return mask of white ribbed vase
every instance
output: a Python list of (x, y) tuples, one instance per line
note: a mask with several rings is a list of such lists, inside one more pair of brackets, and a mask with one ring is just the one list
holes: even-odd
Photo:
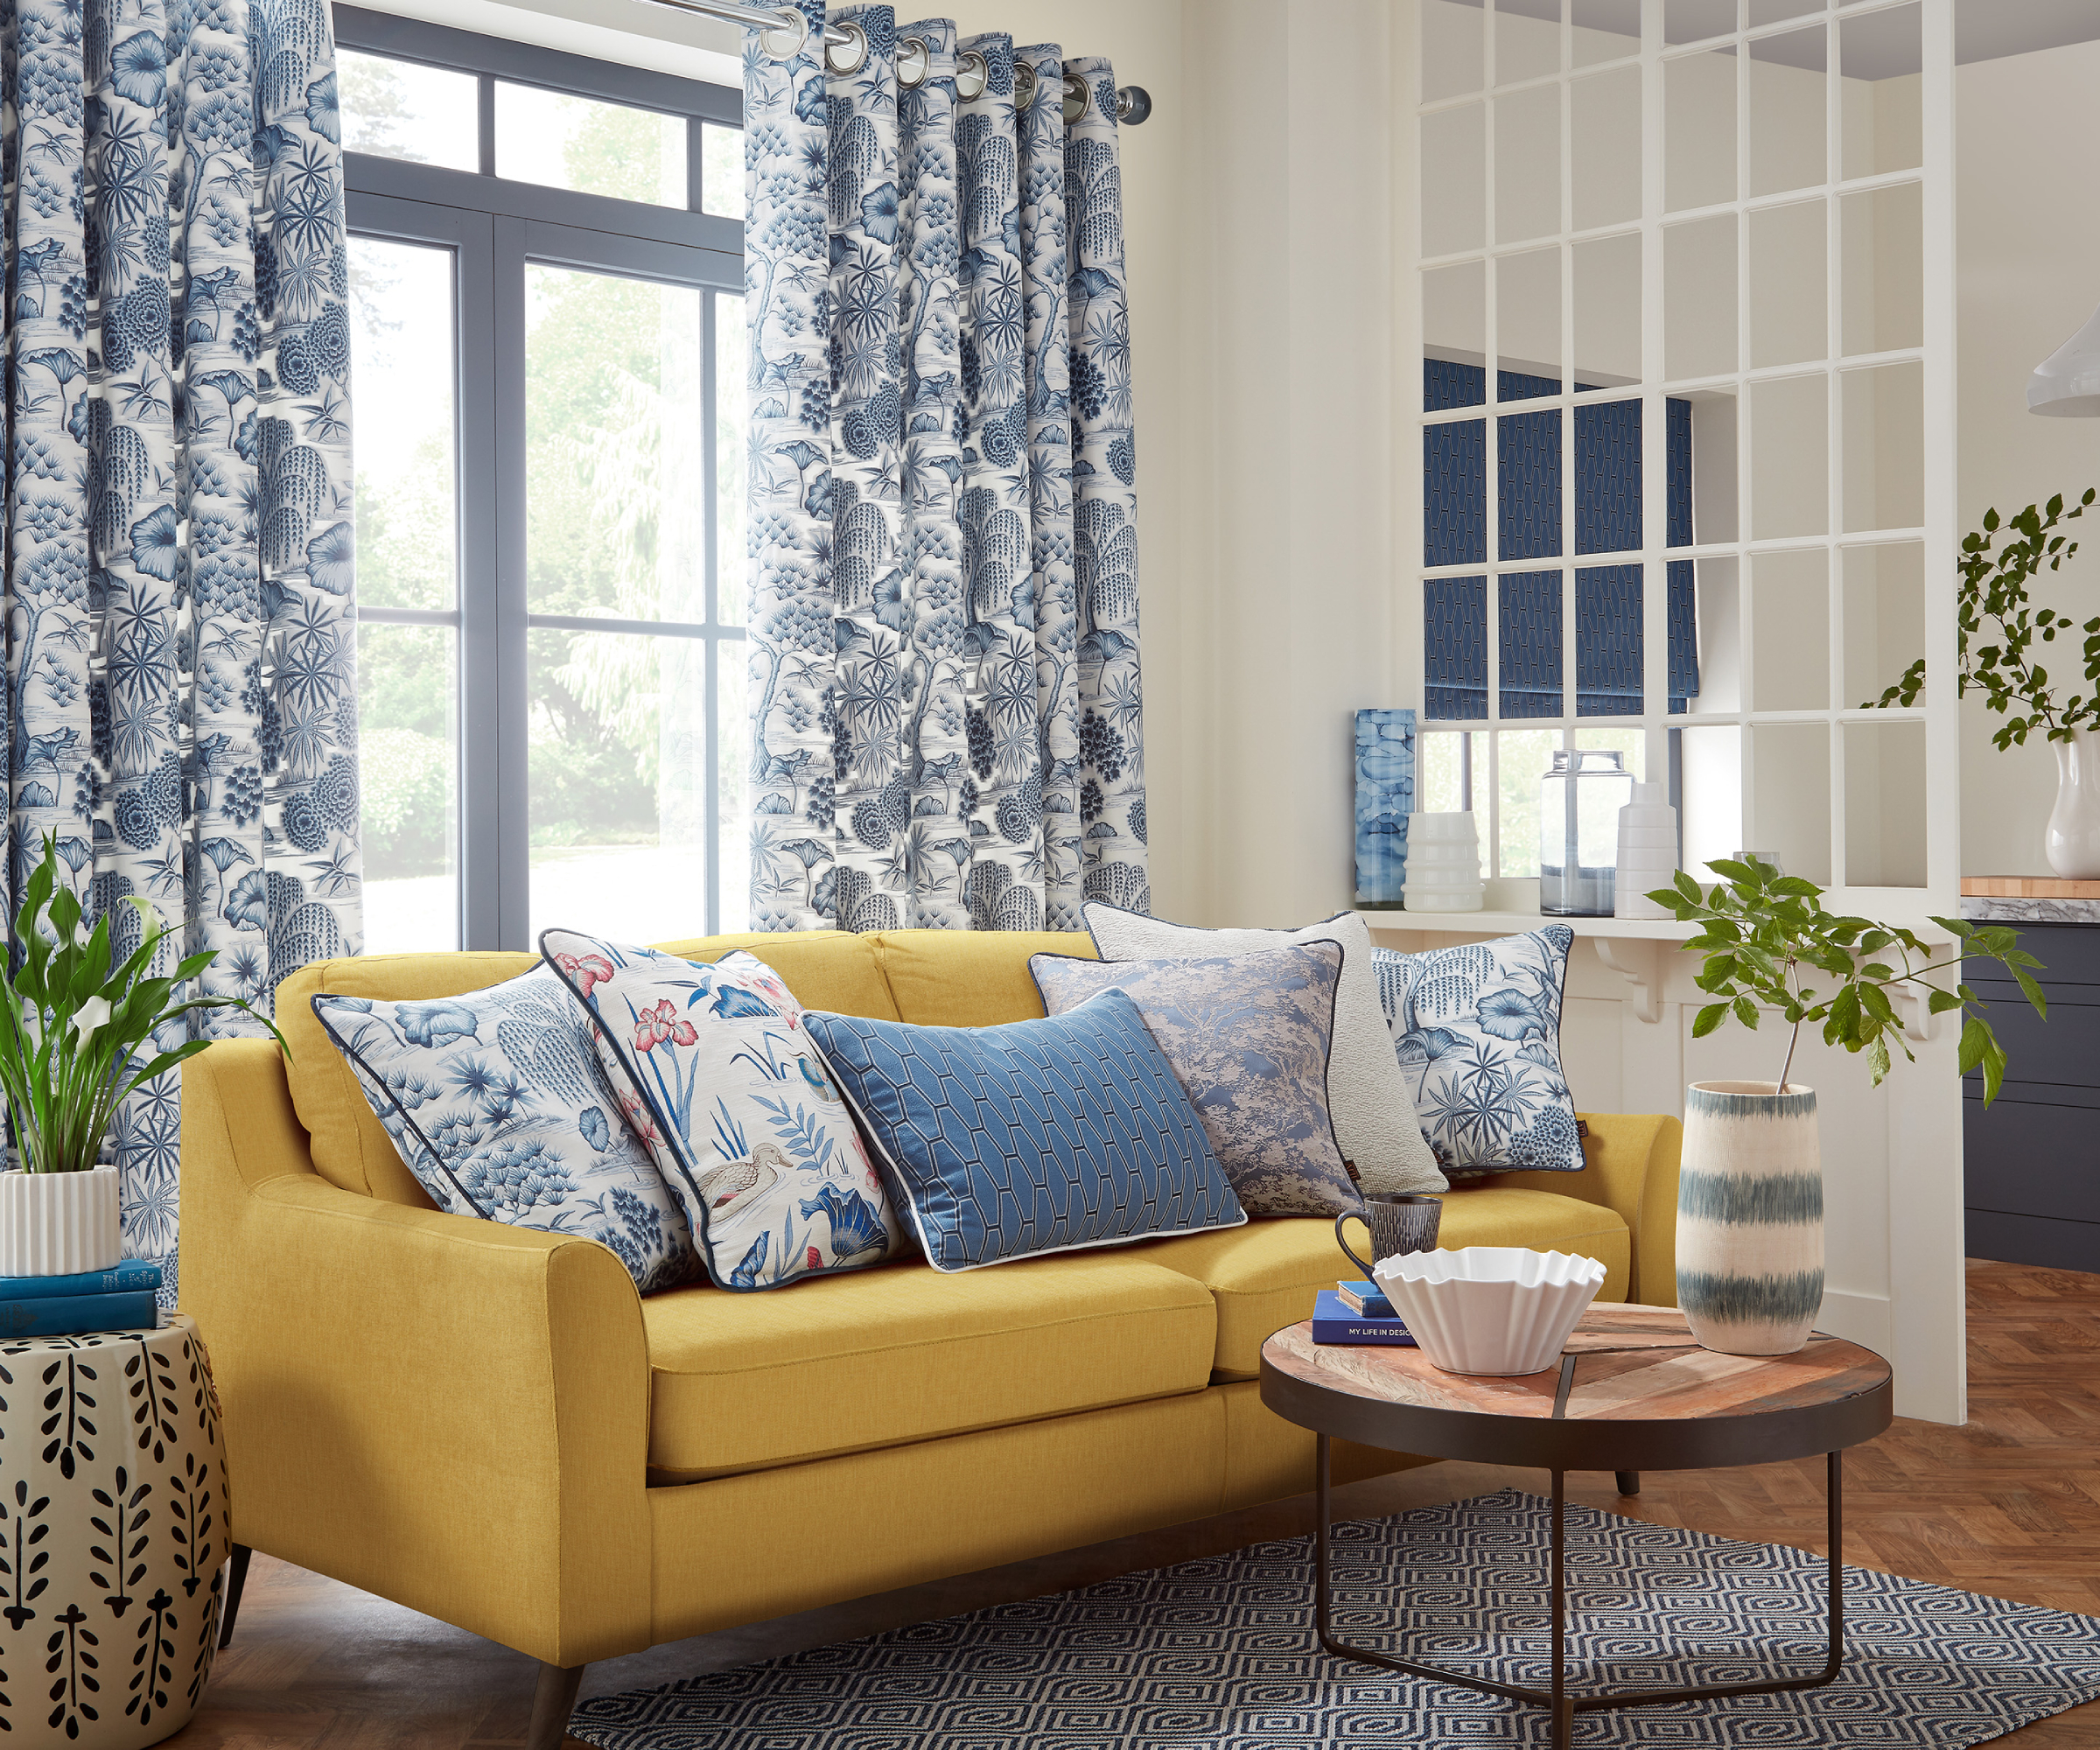
[(85, 1172), (35, 1173), (17, 1170), (0, 1172), (0, 1276), (43, 1276), (109, 1270), (121, 1262), (119, 1221), (119, 1171), (115, 1166), (100, 1166)]
[(1725, 1354), (1763, 1355), (1791, 1354), (1804, 1346), (1821, 1307), (1824, 1284), (1824, 1198), (1814, 1090), (1795, 1084), (1782, 1096), (1772, 1083), (1719, 1081), (1689, 1084), (1678, 1204), (1676, 1263), (1678, 1303), (1700, 1345)]
[(1472, 811), (1418, 812), (1409, 816), (1409, 850), (1402, 900), (1407, 909), (1423, 912), (1477, 911), (1482, 908), (1483, 894), (1477, 824)]
[(1679, 861), (1676, 811), (1669, 802), (1666, 785), (1636, 783), (1633, 788), (1633, 801), (1619, 810), (1617, 860), (1614, 915), (1620, 918), (1659, 919), (1675, 915), (1645, 896), (1653, 890), (1670, 886)]

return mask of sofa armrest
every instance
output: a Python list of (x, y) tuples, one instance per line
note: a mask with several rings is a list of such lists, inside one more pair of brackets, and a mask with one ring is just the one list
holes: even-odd
[(219, 1042), (183, 1066), (180, 1297), (209, 1348), (227, 1433), (233, 1535), (241, 1541), (564, 1667), (640, 1648), (649, 1643), (651, 1554), (646, 1482), (649, 1368), (638, 1293), (620, 1260), (596, 1242), (377, 1201), (332, 1186), (314, 1172), (274, 1042), (244, 1040)]
[(1556, 1193), (1612, 1208), (1626, 1223), (1631, 1236), (1632, 1278), (1628, 1298), (1641, 1304), (1676, 1306), (1675, 1242), (1677, 1185), (1683, 1133), (1681, 1122), (1673, 1116), (1585, 1112), (1577, 1116), (1588, 1127), (1584, 1144), (1586, 1165), (1582, 1172), (1519, 1172), (1497, 1176), (1492, 1182)]

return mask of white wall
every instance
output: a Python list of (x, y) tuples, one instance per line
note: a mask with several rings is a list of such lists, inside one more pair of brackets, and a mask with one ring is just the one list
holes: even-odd
[(1187, 264), (1181, 324), (1184, 512), (1178, 531), (1189, 591), (1181, 658), (1187, 668), (1184, 868), (1171, 889), (1154, 888), (1157, 910), (1208, 924), (1302, 921), (1348, 905), (1353, 889), (1352, 714), (1360, 706), (1404, 703), (1394, 634), (1395, 514), (1391, 7), (1376, 0), (1191, 0), (1185, 14), (1190, 66), (1183, 242)]
[[(2082, 44), (1959, 67), (1956, 76), (1960, 441), (1958, 502), (1961, 528), (1976, 528), (1988, 507), (2006, 514), (2060, 491), (2073, 499), (2100, 481), (2100, 420), (2043, 418), (2028, 413), (2024, 396), (2029, 373), (2090, 317), (2100, 298), (2100, 228), (2091, 221), (2092, 167), (2100, 157), (2100, 42)], [(2056, 788), (2053, 755), (2040, 740), (2000, 753), (1990, 738), (2000, 722), (1972, 694), (1962, 707), (1963, 873), (1970, 875), (2049, 875), (2042, 837)], [(2034, 585), (2037, 599), (2082, 620), (2100, 612), (2100, 567), (2089, 550), (2056, 575), (2044, 571)], [(2087, 692), (2076, 642), (2035, 648), (2063, 692)], [(2089, 516), (2070, 529), (2100, 542), (2100, 522)]]

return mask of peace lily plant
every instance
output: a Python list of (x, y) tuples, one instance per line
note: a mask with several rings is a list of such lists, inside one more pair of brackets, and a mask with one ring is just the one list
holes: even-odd
[(191, 1039), (166, 1050), (144, 1050), (158, 1028), (194, 1011), (236, 1008), (262, 1022), (290, 1056), (276, 1026), (239, 998), (177, 994), (215, 960), (214, 950), (187, 956), (165, 976), (150, 973), (167, 930), (149, 900), (131, 898), (144, 921), (141, 942), (113, 970), (110, 920), (105, 915), (83, 934), (81, 902), (60, 878), (55, 835), (46, 835), (42, 861), (29, 879), (16, 918), (12, 970), (0, 970), (0, 1078), (14, 1154), (23, 1172), (0, 1174), (0, 1274), (44, 1274), (106, 1269), (116, 1263), (116, 1169), (97, 1165), (117, 1109), (133, 1089), (204, 1049), (210, 1040)]
[[(1698, 1340), (1709, 1348), (1736, 1354), (1783, 1354), (1801, 1348), (1812, 1329), (1824, 1298), (1823, 1194), (1815, 1091), (1790, 1079), (1802, 1028), (1817, 1027), (1825, 1044), (1866, 1054), (1872, 1083), (1879, 1087), (1892, 1068), (1891, 1041), (1914, 1061), (1892, 994), (1905, 990), (1922, 998), (1929, 1012), (1963, 1015), (1958, 1055), (1962, 1074), (1981, 1068), (1986, 1107), (1998, 1093), (2007, 1060), (1975, 992), (1958, 978), (1965, 959), (1992, 959), (2006, 968), (2045, 1021), (2048, 1000), (2034, 976), (2040, 962), (2018, 948), (2014, 929), (1935, 917), (1931, 920), (1954, 940), (1951, 950), (1936, 953), (1909, 928), (1826, 911), (1820, 887), (1759, 858), (1717, 859), (1708, 866), (1724, 878), (1707, 893), (1684, 871), (1648, 898), (1700, 930), (1682, 946), (1704, 956), (1695, 982), (1715, 1000), (1698, 1010), (1692, 1035), (1709, 1036), (1731, 1018), (1756, 1031), (1763, 1008), (1776, 1009), (1788, 1029), (1776, 1082), (1712, 1081), (1688, 1087), (1676, 1243), (1677, 1297)], [(1928, 981), (1951, 970), (1952, 989)]]

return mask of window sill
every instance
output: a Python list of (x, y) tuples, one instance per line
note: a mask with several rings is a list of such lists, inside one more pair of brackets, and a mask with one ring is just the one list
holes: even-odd
[(1414, 913), (1376, 908), (1357, 913), (1373, 932), (1390, 931), (1475, 936), (1498, 936), (1533, 931), (1550, 924), (1566, 924), (1579, 936), (1684, 941), (1698, 933), (1698, 927), (1669, 919), (1624, 919), (1611, 917), (1567, 917), (1495, 910)]

